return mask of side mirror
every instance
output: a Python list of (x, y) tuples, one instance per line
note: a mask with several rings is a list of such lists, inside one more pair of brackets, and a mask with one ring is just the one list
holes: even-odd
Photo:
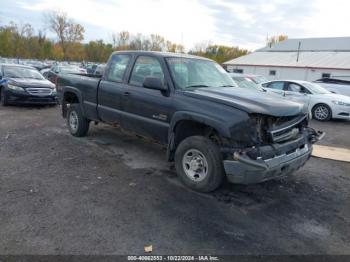
[(329, 91), (332, 93), (336, 94), (336, 92), (334, 91)]
[(143, 83), (143, 87), (145, 88), (157, 90), (162, 91), (166, 91), (167, 89), (167, 88), (163, 83), (163, 82), (160, 78), (154, 77), (145, 77)]

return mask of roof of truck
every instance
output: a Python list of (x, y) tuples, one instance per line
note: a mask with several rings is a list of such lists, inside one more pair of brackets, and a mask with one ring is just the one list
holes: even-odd
[(180, 53), (167, 52), (155, 51), (137, 51), (127, 50), (125, 51), (116, 51), (112, 53), (115, 54), (130, 54), (145, 55), (149, 55), (163, 57), (169, 57), (188, 58), (199, 59), (211, 61), (213, 60), (203, 57), (186, 54)]

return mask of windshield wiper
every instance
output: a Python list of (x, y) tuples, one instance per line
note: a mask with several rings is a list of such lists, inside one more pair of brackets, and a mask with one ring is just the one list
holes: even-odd
[(230, 85), (223, 85), (221, 86), (218, 87), (236, 87), (238, 86)]
[(203, 87), (210, 87), (206, 85), (191, 85), (189, 86), (184, 87), (186, 88), (190, 88)]

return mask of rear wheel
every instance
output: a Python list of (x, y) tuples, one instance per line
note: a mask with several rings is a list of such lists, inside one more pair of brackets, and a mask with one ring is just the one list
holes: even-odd
[(8, 104), (7, 96), (6, 96), (5, 92), (5, 88), (3, 87), (1, 88), (0, 97), (0, 102), (2, 106), (7, 106)]
[(89, 129), (89, 120), (83, 116), (80, 106), (77, 104), (73, 104), (68, 108), (67, 115), (67, 125), (70, 132), (73, 136), (80, 137), (86, 136), (87, 133)]
[(194, 190), (202, 192), (209, 192), (215, 190), (222, 184), (224, 177), (224, 171), (220, 152), (218, 146), (208, 138), (200, 136), (192, 136), (183, 140), (178, 147), (175, 154), (175, 165), (177, 173), (179, 177), (185, 185)]
[(328, 121), (330, 120), (332, 116), (332, 112), (329, 106), (325, 104), (318, 104), (316, 105), (315, 105), (312, 111), (313, 118), (319, 121)]

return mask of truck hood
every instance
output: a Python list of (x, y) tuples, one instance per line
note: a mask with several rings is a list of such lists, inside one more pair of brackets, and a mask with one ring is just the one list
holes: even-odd
[(282, 98), (260, 91), (243, 88), (233, 87), (226, 88), (198, 88), (194, 90), (188, 91), (184, 91), (185, 95), (200, 99), (206, 99), (206, 100), (224, 104), (244, 111), (248, 113), (253, 113), (269, 115), (278, 117), (283, 116), (290, 116), (300, 114), (303, 110), (304, 105), (294, 102), (288, 101)]
[(46, 88), (54, 88), (55, 86), (54, 84), (49, 81), (45, 79), (41, 80), (40, 79), (24, 78), (8, 78), (8, 82), (11, 84), (26, 88), (27, 87)]

